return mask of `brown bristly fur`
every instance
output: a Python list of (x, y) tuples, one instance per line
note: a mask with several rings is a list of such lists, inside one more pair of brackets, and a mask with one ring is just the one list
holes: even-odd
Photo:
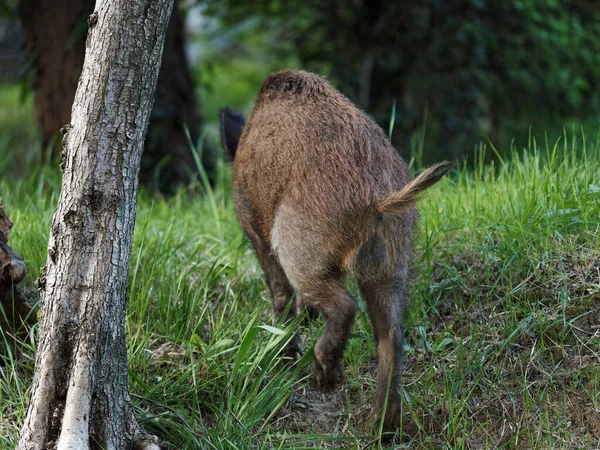
[[(328, 321), (315, 347), (313, 372), (320, 386), (326, 390), (336, 383), (340, 370), (341, 362), (357, 308), (354, 299), (341, 283), (345, 275), (352, 272), (357, 278), (378, 343), (378, 378), (374, 411), (384, 415), (384, 431), (393, 431), (399, 424), (400, 399), (397, 391), (401, 369), (402, 345), (401, 315), (406, 301), (406, 289), (417, 215), (414, 205), (420, 193), (440, 179), (452, 165), (446, 162), (435, 165), (411, 181), (406, 164), (389, 142), (384, 132), (367, 116), (319, 76), (304, 71), (285, 71), (270, 75), (262, 85), (253, 110), (246, 124), (229, 109), (221, 113), (223, 141), (230, 154), (234, 156), (233, 187), (236, 212), (242, 228), (252, 241), (270, 289), (275, 317), (279, 318), (292, 297), (295, 305), (290, 314), (291, 318), (304, 306), (322, 311)], [(300, 342), (298, 337), (288, 349), (288, 355), (294, 357), (299, 350)], [(388, 382), (392, 388), (384, 411)]]
[(416, 178), (406, 185), (401, 191), (392, 193), (380, 202), (377, 209), (379, 213), (394, 214), (399, 213), (404, 209), (420, 200), (420, 194), (425, 190), (440, 180), (455, 164), (447, 161), (443, 161), (430, 167), (423, 172)]

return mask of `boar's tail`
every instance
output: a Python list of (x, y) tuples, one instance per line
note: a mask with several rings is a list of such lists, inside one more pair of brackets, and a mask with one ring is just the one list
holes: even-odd
[(220, 127), (222, 144), (232, 161), (234, 158), (245, 122), (244, 116), (239, 112), (230, 108), (225, 108), (220, 110)]
[(420, 200), (420, 194), (425, 190), (440, 180), (455, 164), (452, 162), (445, 161), (435, 164), (427, 169), (410, 182), (401, 190), (393, 193), (381, 200), (377, 207), (378, 212), (386, 214), (394, 214), (398, 213), (404, 209)]

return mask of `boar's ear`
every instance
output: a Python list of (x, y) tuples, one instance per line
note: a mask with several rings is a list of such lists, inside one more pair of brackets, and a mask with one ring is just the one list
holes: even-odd
[(245, 122), (243, 115), (239, 112), (229, 108), (220, 109), (220, 124), (222, 144), (232, 160), (234, 159), (238, 144)]

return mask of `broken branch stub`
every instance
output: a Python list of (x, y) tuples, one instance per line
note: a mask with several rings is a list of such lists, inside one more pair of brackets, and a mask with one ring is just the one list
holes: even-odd
[(17, 285), (25, 278), (25, 267), (23, 261), (12, 249), (8, 244), (8, 236), (12, 228), (13, 224), (3, 209), (0, 200), (0, 304), (3, 310), (0, 314), (0, 327), (18, 327), (24, 323), (33, 323), (35, 318), (31, 311), (31, 306), (25, 297), (19, 290)]

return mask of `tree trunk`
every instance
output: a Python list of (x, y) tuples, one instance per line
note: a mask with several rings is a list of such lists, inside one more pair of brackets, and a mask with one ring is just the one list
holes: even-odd
[[(85, 47), (86, 17), (93, 12), (94, 0), (20, 0), (19, 12), (33, 69), (32, 74), (32, 87), (34, 92), (36, 114), (42, 140), (43, 159), (56, 158), (60, 151), (60, 141), (57, 137), (59, 131), (69, 120), (71, 108), (83, 62)], [(200, 135), (202, 120), (200, 116), (193, 83), (185, 53), (184, 24), (179, 10), (174, 8), (165, 43), (161, 68), (140, 176), (141, 182), (153, 190), (172, 191), (176, 186), (189, 183), (197, 170), (185, 131), (188, 127), (192, 142), (196, 143)], [(214, 175), (214, 149), (209, 145), (203, 153), (202, 162), (211, 180)]]
[(98, 0), (95, 13), (90, 17), (86, 56), (73, 107), (70, 125), (64, 129), (62, 167), (64, 171), (61, 193), (51, 228), (47, 262), (40, 275), (39, 287), (41, 291), (39, 338), (31, 399), (17, 449), (157, 449), (156, 439), (147, 436), (138, 426), (133, 415), (128, 392), (125, 323), (127, 277), (135, 215), (138, 172), (159, 69), (164, 38), (173, 0)]
[(86, 18), (93, 11), (95, 0), (20, 0), (18, 9), (25, 37), (25, 44), (33, 66), (31, 82), (35, 98), (35, 110), (42, 141), (42, 152), (44, 161), (49, 157), (56, 158), (60, 151), (60, 141), (57, 136), (59, 131), (69, 120), (74, 97), (83, 64), (85, 52)]
[(33, 323), (34, 317), (31, 313), (31, 308), (27, 300), (19, 291), (17, 286), (23, 279), (25, 275), (25, 267), (21, 258), (18, 257), (7, 243), (8, 236), (12, 228), (13, 224), (3, 210), (1, 200), (0, 203), (0, 305), (2, 309), (0, 313), (0, 328), (14, 327), (18, 328), (22, 323)]
[[(186, 131), (186, 127), (192, 144), (196, 144), (200, 137), (202, 120), (198, 106), (193, 83), (185, 51), (184, 22), (177, 7), (175, 7), (168, 27), (154, 105), (151, 116), (148, 135), (146, 139), (140, 174), (140, 182), (151, 189), (167, 193), (172, 192), (178, 185), (187, 185), (198, 172)], [(214, 181), (215, 162), (214, 157), (214, 149), (210, 143), (203, 143), (202, 163), (211, 180)]]

